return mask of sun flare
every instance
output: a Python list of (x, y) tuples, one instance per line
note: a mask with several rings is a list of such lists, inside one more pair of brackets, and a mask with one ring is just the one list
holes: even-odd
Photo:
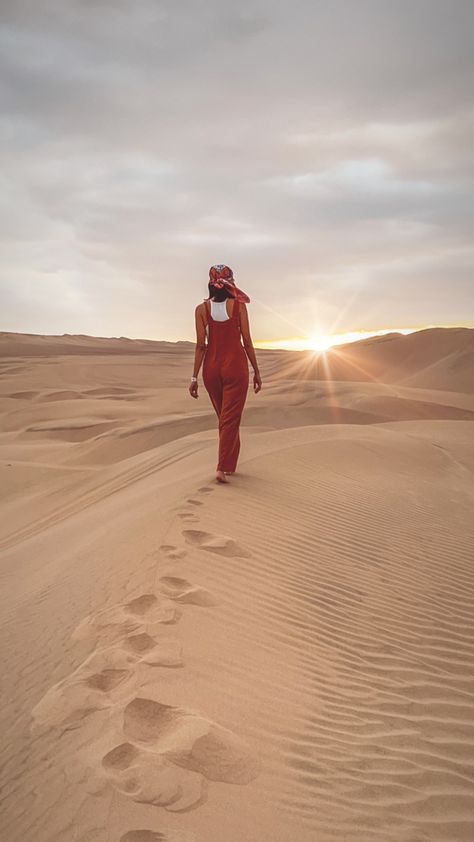
[(323, 353), (339, 345), (351, 343), (378, 336), (383, 336), (390, 333), (395, 333), (408, 334), (417, 330), (417, 328), (391, 328), (379, 330), (367, 331), (362, 330), (336, 334), (315, 333), (306, 338), (302, 337), (294, 337), (285, 339), (264, 341), (255, 341), (256, 347), (271, 349), (280, 349), (308, 351)]
[(308, 349), (317, 351), (322, 352), (327, 350), (331, 348), (334, 343), (335, 338), (328, 335), (320, 334), (315, 334), (309, 338), (308, 343)]

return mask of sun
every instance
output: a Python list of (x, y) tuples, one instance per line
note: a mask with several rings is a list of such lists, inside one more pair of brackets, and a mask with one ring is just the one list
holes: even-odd
[(312, 350), (322, 352), (327, 350), (332, 347), (333, 341), (333, 337), (327, 335), (321, 334), (316, 334), (311, 336), (308, 343), (308, 347)]

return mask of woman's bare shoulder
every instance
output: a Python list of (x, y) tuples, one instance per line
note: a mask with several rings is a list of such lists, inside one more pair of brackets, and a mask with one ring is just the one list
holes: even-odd
[(196, 313), (203, 312), (206, 310), (206, 306), (205, 301), (202, 301), (196, 306), (195, 311)]

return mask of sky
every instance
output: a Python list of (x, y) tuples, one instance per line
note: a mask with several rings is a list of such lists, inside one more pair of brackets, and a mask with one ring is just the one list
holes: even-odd
[(237, 3), (226, 0), (2, 0), (0, 37), (1, 247), (0, 290), (0, 330), (53, 334), (72, 333), (174, 340), (194, 338), (194, 308), (207, 294), (208, 267), (218, 262), (232, 266), (237, 284), (248, 292), (251, 329), (255, 341), (279, 344), (362, 331), (421, 328), (432, 325), (474, 325), (474, 65), (472, 0), (256, 0)]

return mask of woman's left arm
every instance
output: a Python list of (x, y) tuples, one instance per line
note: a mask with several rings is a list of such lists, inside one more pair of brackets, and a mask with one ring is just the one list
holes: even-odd
[[(193, 378), (197, 378), (199, 373), (206, 350), (206, 326), (202, 310), (203, 310), (202, 305), (197, 305), (195, 312), (196, 338), (195, 358), (194, 359)], [(189, 391), (193, 398), (198, 398), (198, 386), (197, 379), (193, 379), (190, 384)]]

